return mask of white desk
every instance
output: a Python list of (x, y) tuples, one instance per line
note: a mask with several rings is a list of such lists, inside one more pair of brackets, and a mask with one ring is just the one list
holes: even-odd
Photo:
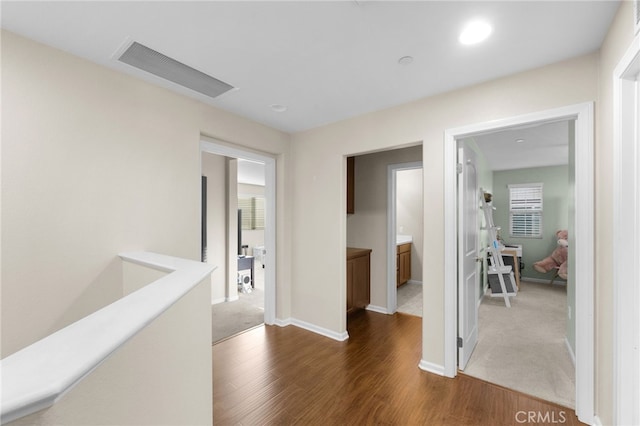
[[(520, 262), (522, 258), (522, 245), (518, 244), (509, 244), (504, 246), (504, 248), (501, 252), (502, 256), (507, 258), (504, 263), (512, 266), (516, 282), (517, 287), (519, 288), (520, 282)], [(490, 253), (490, 247), (487, 247), (487, 253)], [(511, 257), (512, 261), (506, 260)]]
[(508, 251), (512, 252), (515, 251), (515, 254), (516, 256), (521, 258), (522, 256), (522, 245), (516, 244), (508, 244), (510, 245), (505, 245), (505, 250), (504, 248), (503, 252)]

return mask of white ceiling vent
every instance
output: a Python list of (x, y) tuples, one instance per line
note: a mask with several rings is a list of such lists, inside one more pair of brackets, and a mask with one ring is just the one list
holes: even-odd
[(230, 90), (234, 87), (226, 83), (197, 70), (158, 52), (139, 43), (133, 42), (118, 59), (122, 62), (205, 95), (214, 98)]

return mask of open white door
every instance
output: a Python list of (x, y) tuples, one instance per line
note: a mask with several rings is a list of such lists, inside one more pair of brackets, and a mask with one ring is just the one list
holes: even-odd
[(479, 200), (476, 167), (476, 154), (460, 142), (458, 152), (459, 173), (458, 178), (458, 365), (459, 369), (464, 370), (477, 343), (478, 335), (478, 313), (479, 285), (478, 260), (480, 259), (478, 251), (478, 222)]

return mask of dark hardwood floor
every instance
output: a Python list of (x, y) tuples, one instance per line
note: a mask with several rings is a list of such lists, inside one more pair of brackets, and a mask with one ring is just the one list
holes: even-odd
[(215, 425), (356, 425), (371, 424), (394, 425), (485, 425), (551, 424), (580, 425), (572, 410), (460, 374), (454, 380), (420, 370), (418, 366), (421, 355), (421, 318), (397, 313), (392, 316), (364, 311), (349, 317), (348, 329), (350, 337), (346, 342), (338, 342), (296, 327), (262, 326), (213, 345), (213, 416)]

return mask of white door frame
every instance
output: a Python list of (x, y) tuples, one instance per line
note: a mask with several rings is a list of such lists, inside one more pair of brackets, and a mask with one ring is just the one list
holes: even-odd
[(265, 248), (267, 255), (265, 259), (265, 295), (264, 318), (265, 324), (271, 325), (275, 323), (276, 303), (276, 258), (277, 254), (276, 249), (276, 158), (268, 154), (252, 151), (239, 147), (231, 146), (225, 142), (201, 135), (200, 151), (228, 157), (256, 161), (265, 163), (265, 191), (266, 213), (265, 240)]
[[(398, 171), (418, 169), (423, 169), (423, 164), (421, 160), (417, 162), (411, 162), (395, 164), (391, 164), (387, 166), (387, 192), (388, 196), (387, 203), (387, 305), (386, 309), (388, 314), (394, 314), (397, 309), (397, 293), (396, 256), (397, 252), (396, 237), (397, 216), (396, 205), (397, 190), (396, 192), (397, 174)], [(423, 200), (423, 210), (424, 208), (424, 198)]]
[(517, 126), (554, 121), (576, 120), (575, 166), (575, 194), (576, 210), (581, 213), (575, 218), (574, 245), (576, 264), (575, 281), (580, 290), (576, 292), (575, 320), (576, 324), (576, 414), (581, 421), (591, 424), (594, 415), (594, 232), (594, 128), (593, 103), (589, 102), (559, 108), (455, 128), (447, 129), (444, 136), (444, 234), (445, 253), (444, 264), (444, 303), (445, 307), (444, 338), (444, 376), (455, 377), (457, 373), (457, 236), (456, 141), (463, 138), (491, 132)]
[(640, 70), (640, 35), (637, 35), (614, 71), (613, 75), (614, 93), (614, 137), (613, 238), (614, 342), (613, 354), (614, 362), (613, 387), (614, 424), (640, 424), (640, 322), (640, 285), (637, 280), (640, 275), (640, 158), (640, 127), (638, 115), (640, 111), (640, 84), (636, 79)]

